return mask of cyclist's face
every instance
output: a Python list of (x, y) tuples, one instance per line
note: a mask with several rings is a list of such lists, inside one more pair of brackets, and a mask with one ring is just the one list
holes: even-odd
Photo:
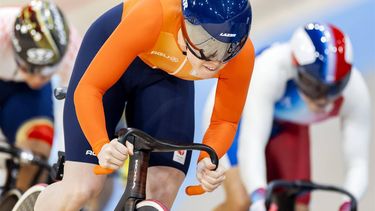
[(22, 72), (23, 77), (30, 88), (35, 89), (39, 89), (45, 85), (45, 84), (49, 82), (52, 76), (53, 75), (47, 75), (35, 74), (31, 74), (27, 72), (26, 71), (21, 69), (21, 74)]
[[(25, 65), (23, 65), (23, 62), (19, 60), (15, 60), (17, 61), (17, 65), (23, 77), (30, 88), (35, 89), (39, 89), (43, 86), (48, 82), (49, 82), (53, 74), (53, 72), (51, 71), (43, 71), (46, 70), (50, 70), (45, 68), (51, 68), (49, 67), (41, 67), (44, 69), (34, 69), (34, 72), (36, 73), (30, 73), (30, 69)], [(46, 74), (41, 74), (41, 73), (45, 73)]]
[(186, 54), (187, 58), (191, 64), (195, 73), (196, 76), (200, 78), (211, 78), (215, 76), (225, 65), (225, 63), (222, 63), (218, 61), (208, 61), (202, 60), (198, 58), (188, 50), (187, 49)]
[(302, 97), (306, 103), (310, 111), (314, 112), (315, 113), (322, 113), (326, 112), (328, 105), (329, 105), (336, 99), (328, 98), (324, 98), (312, 99), (308, 97), (302, 93)]
[(224, 68), (225, 64), (218, 61), (208, 61), (200, 59), (193, 54), (188, 48), (182, 34), (182, 33), (181, 29), (178, 34), (178, 42), (180, 46), (180, 48), (186, 52), (186, 56), (192, 66), (193, 70), (193, 75), (194, 75), (200, 78), (211, 78), (215, 76), (220, 70), (220, 69)]

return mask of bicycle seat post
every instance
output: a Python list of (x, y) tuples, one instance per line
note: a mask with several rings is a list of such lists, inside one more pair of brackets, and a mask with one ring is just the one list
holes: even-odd
[(141, 149), (138, 145), (140, 142), (136, 136), (134, 142), (134, 155), (130, 157), (128, 176), (126, 189), (115, 209), (115, 211), (131, 210), (135, 210), (137, 202), (145, 199), (147, 194), (145, 193), (146, 187), (147, 171), (149, 163), (150, 153), (152, 151)]

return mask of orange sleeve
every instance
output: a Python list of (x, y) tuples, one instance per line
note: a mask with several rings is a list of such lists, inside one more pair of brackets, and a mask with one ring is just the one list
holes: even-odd
[(74, 102), (78, 120), (82, 129), (94, 152), (98, 154), (104, 144), (108, 143), (109, 139), (107, 133), (102, 98), (104, 94), (112, 85), (118, 81), (132, 61), (141, 53), (152, 47), (156, 41), (160, 32), (162, 23), (162, 8), (159, 0), (139, 0), (122, 20), (114, 31), (106, 41), (91, 62), (85, 73), (81, 79), (74, 93)]
[[(209, 127), (208, 128), (203, 139), (203, 143), (212, 147), (216, 152), (220, 158), (227, 152), (233, 141), (246, 99), (248, 89), (253, 69), (254, 61), (254, 49), (251, 41), (249, 38), (244, 47), (239, 54), (231, 61), (230, 61), (220, 73), (217, 86), (214, 106)], [(200, 154), (199, 161), (205, 157), (208, 157), (207, 153), (203, 152)]]

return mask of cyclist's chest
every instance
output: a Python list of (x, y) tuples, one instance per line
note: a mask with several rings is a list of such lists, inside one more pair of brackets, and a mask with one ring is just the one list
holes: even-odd
[(343, 100), (344, 99), (340, 98), (331, 104), (327, 106), (326, 111), (322, 113), (315, 113), (310, 111), (307, 105), (301, 96), (294, 81), (290, 80), (287, 84), (286, 90), (283, 96), (280, 100), (276, 102), (274, 109), (274, 118), (280, 120), (291, 122), (299, 124), (306, 124), (306, 125), (322, 121), (338, 115), (342, 104)]
[(161, 32), (156, 43), (152, 49), (144, 53), (139, 55), (143, 62), (155, 69), (157, 68), (163, 70), (169, 74), (185, 80), (199, 80), (205, 78), (200, 76), (201, 74), (193, 69), (192, 66), (178, 45), (176, 38), (172, 33), (165, 32)]

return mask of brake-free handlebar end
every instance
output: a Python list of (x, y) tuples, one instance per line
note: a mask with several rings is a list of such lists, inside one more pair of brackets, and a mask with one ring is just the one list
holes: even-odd
[(197, 195), (201, 195), (205, 193), (206, 192), (202, 187), (201, 185), (196, 185), (194, 186), (189, 186), (185, 188), (185, 193), (190, 196)]
[(102, 168), (101, 166), (97, 165), (93, 168), (93, 172), (97, 175), (105, 175), (113, 173), (115, 171), (112, 169)]

